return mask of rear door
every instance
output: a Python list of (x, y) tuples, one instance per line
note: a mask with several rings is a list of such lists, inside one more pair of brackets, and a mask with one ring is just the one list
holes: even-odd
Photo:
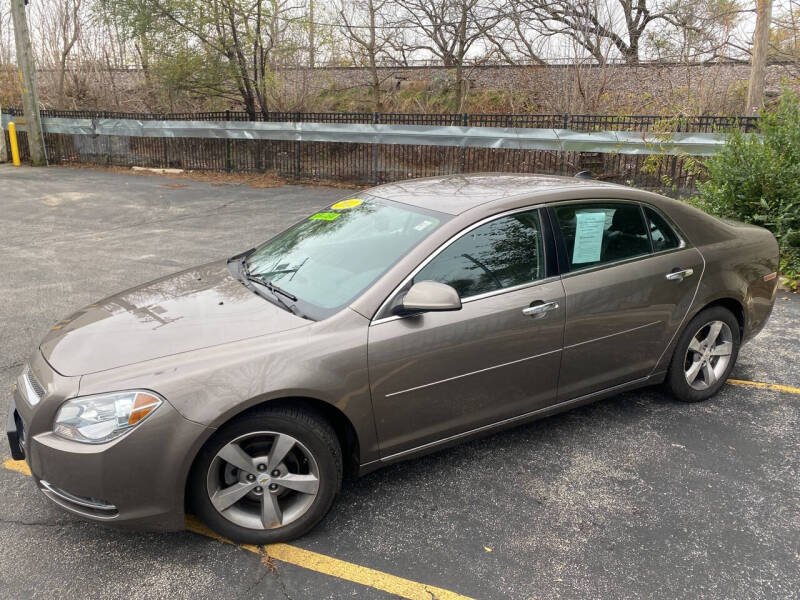
[(630, 202), (580, 201), (555, 205), (550, 208), (555, 228), (560, 235), (561, 257), (567, 311), (565, 327), (563, 360), (559, 381), (559, 402), (646, 377), (651, 373), (688, 311), (702, 274), (703, 260), (698, 250), (688, 246), (665, 216), (652, 207)]
[(540, 210), (528, 210), (491, 218), (468, 229), (423, 264), (407, 283), (431, 279), (455, 287), (462, 299), (462, 310), (450, 312), (431, 312), (415, 316), (379, 318), (370, 325), (368, 355), (374, 411), (383, 457), (389, 456), (545, 407), (556, 400), (564, 321), (564, 295), (561, 280), (547, 269), (545, 240), (553, 237), (543, 231)]

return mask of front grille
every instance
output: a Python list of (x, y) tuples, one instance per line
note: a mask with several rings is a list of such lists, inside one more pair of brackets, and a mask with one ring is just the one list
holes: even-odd
[(23, 380), (25, 384), (25, 390), (28, 401), (32, 406), (37, 404), (44, 395), (44, 389), (34, 375), (29, 365), (26, 365), (23, 375)]

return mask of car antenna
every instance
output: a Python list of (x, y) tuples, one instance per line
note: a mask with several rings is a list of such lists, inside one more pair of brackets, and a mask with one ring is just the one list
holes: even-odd
[(589, 170), (582, 170), (574, 175), (575, 178), (586, 179), (593, 179), (593, 175), (591, 171)]

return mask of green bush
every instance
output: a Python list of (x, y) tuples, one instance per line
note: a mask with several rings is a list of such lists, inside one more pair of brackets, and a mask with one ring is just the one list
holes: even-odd
[(778, 240), (781, 251), (781, 269), (790, 286), (796, 289), (800, 272), (800, 102), (793, 92), (785, 90), (778, 104), (760, 114), (759, 124), (762, 135), (744, 134), (740, 132), (732, 132), (724, 149), (706, 161), (708, 180), (699, 185), (699, 197), (695, 199), (697, 204), (712, 214), (761, 225), (771, 230)]

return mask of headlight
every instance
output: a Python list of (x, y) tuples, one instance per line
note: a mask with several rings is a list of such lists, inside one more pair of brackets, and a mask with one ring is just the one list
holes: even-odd
[(130, 390), (75, 398), (67, 401), (60, 407), (54, 422), (54, 433), (62, 437), (80, 442), (96, 444), (106, 442), (118, 437), (139, 424), (163, 403), (164, 399), (152, 392), (141, 390)]

